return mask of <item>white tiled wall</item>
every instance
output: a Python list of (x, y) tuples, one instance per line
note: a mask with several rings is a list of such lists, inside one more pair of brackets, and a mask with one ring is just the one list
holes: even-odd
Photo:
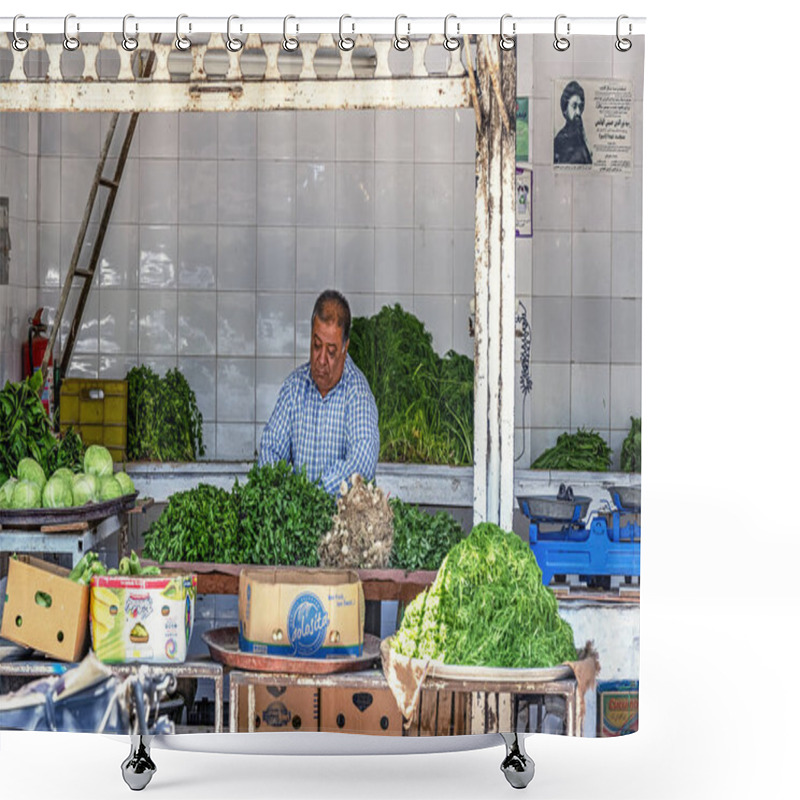
[(22, 343), (27, 340), (28, 320), (33, 314), (37, 297), (38, 278), (36, 274), (36, 240), (37, 196), (35, 191), (37, 159), (30, 154), (37, 152), (36, 129), (29, 124), (30, 114), (0, 112), (0, 195), (9, 199), (9, 233), (11, 245), (7, 283), (0, 285), (0, 388), (9, 380), (20, 380), (22, 368)]
[[(552, 444), (561, 432), (591, 427), (603, 435), (614, 450), (614, 465), (618, 465), (620, 447), (630, 425), (630, 416), (641, 416), (641, 293), (642, 79), (644, 46), (622, 53), (616, 51), (609, 37), (575, 36), (568, 51), (559, 53), (552, 47), (552, 37), (518, 37), (518, 96), (529, 97), (530, 131), (530, 159), (534, 180), (533, 239), (516, 241), (517, 294), (527, 306), (532, 330), (531, 375), (534, 387), (526, 399), (518, 389), (516, 413), (518, 465), (526, 466)], [(634, 83), (634, 168), (631, 177), (556, 173), (552, 167), (552, 114), (554, 82), (563, 85), (563, 78), (628, 78)], [(525, 406), (525, 430), (521, 428), (523, 402)]]
[[(285, 374), (307, 358), (310, 311), (318, 291), (331, 285), (346, 292), (355, 315), (372, 315), (385, 304), (398, 302), (424, 320), (440, 354), (451, 348), (472, 355), (467, 319), (473, 289), (475, 121), (472, 109), (457, 110), (142, 114), (104, 246), (96, 280), (71, 365), (71, 375), (118, 378), (141, 362), (161, 372), (179, 366), (194, 389), (205, 421), (206, 458), (250, 458)], [(518, 388), (516, 410), (518, 466), (526, 466), (564, 430), (593, 426), (618, 450), (631, 416), (641, 414), (641, 48), (619, 55), (608, 37), (575, 37), (567, 53), (555, 52), (550, 36), (518, 38), (518, 95), (529, 97), (534, 191), (534, 237), (517, 240), (517, 293), (527, 307), (533, 338), (530, 369), (534, 388), (525, 399)], [(28, 227), (31, 251), (12, 273), (13, 288), (0, 287), (4, 374), (16, 378), (21, 320), (39, 303), (55, 309), (109, 114), (3, 115), (0, 120), (3, 186), (11, 185), (13, 225)], [(595, 76), (636, 77), (635, 166), (633, 177), (555, 174), (552, 167), (552, 79)], [(32, 174), (33, 208), (23, 182), (6, 176)], [(88, 236), (98, 234), (95, 214)]]

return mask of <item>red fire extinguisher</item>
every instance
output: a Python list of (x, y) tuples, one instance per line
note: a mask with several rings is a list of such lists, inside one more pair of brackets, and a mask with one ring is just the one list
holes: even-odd
[[(28, 341), (23, 343), (22, 351), (23, 371), (23, 378), (31, 377), (35, 371), (40, 370), (48, 342), (47, 338), (44, 334), (47, 326), (41, 320), (43, 309), (39, 308), (31, 319), (29, 317)], [(50, 383), (49, 378), (45, 383), (41, 396), (45, 410), (49, 415), (50, 393)], [(51, 369), (53, 364), (52, 353), (48, 362)]]

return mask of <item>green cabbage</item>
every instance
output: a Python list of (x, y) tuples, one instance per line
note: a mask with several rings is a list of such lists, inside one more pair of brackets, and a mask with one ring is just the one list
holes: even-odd
[(73, 506), (79, 506), (96, 501), (98, 493), (98, 482), (94, 475), (82, 473), (77, 473), (73, 479), (72, 485), (73, 501)]
[(99, 493), (99, 501), (105, 501), (115, 499), (122, 496), (123, 492), (120, 485), (113, 475), (111, 476), (106, 476), (100, 480)]
[(18, 481), (14, 488), (11, 503), (11, 508), (16, 509), (22, 509), (37, 508), (41, 507), (41, 492), (38, 484), (28, 480), (23, 480)]
[(10, 508), (13, 494), (14, 488), (18, 481), (18, 478), (11, 477), (3, 483), (2, 487), (0, 487), (0, 508)]
[(17, 467), (17, 476), (20, 481), (27, 480), (38, 485), (40, 492), (46, 483), (46, 477), (43, 469), (33, 458), (27, 457), (20, 460)]
[(113, 459), (108, 449), (100, 445), (92, 445), (87, 448), (84, 458), (84, 472), (93, 475), (98, 478), (101, 478), (113, 475)]
[(54, 471), (50, 477), (62, 477), (68, 480), (71, 486), (71, 484), (75, 474), (73, 471), (66, 467), (61, 467)]
[(134, 494), (136, 491), (133, 481), (125, 471), (120, 471), (114, 474), (114, 478), (119, 484), (123, 495)]
[(72, 481), (60, 475), (53, 475), (46, 484), (42, 493), (42, 506), (46, 508), (64, 508), (71, 507), (73, 502), (72, 489)]

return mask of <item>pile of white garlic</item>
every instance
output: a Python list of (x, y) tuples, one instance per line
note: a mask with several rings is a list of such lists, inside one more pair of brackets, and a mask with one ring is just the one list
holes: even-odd
[(388, 567), (393, 541), (393, 512), (383, 491), (372, 483), (368, 483), (358, 474), (353, 474), (350, 489), (343, 481), (331, 530), (322, 537), (319, 548), (320, 566), (327, 567), (369, 569), (379, 569)]

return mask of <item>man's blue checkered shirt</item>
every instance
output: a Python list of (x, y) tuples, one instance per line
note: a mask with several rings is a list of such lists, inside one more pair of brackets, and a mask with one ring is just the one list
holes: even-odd
[(263, 430), (259, 450), (259, 465), (285, 460), (298, 470), (305, 464), (308, 477), (313, 481), (320, 480), (326, 491), (336, 495), (343, 480), (348, 480), (357, 471), (366, 481), (374, 478), (379, 450), (378, 413), (374, 398), (364, 375), (347, 354), (341, 379), (323, 399), (313, 380), (308, 362), (294, 370), (283, 383), (273, 412)]

